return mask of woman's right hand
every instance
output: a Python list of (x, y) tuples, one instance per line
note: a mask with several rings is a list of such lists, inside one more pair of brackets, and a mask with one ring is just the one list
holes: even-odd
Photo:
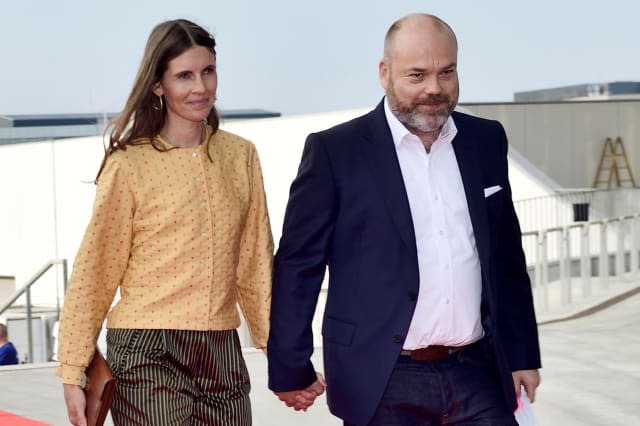
[(68, 416), (71, 424), (75, 426), (87, 426), (87, 420), (85, 415), (86, 401), (85, 393), (81, 387), (77, 385), (67, 384), (63, 384), (65, 402), (66, 404)]

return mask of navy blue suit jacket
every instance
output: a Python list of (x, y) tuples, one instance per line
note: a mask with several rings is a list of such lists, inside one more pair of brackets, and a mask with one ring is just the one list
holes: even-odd
[[(275, 260), (270, 336), (268, 345), (269, 387), (275, 391), (304, 389), (316, 379), (310, 359), (313, 349), (311, 325), (326, 266), (329, 270), (329, 286), (322, 328), (328, 404), (333, 414), (355, 424), (366, 424), (374, 413), (399, 355), (414, 311), (419, 284), (416, 243), (409, 205), (394, 145), (381, 102), (376, 109), (363, 116), (308, 137), (297, 176), (292, 184), (279, 247)], [(530, 287), (521, 244), (521, 233), (512, 202), (507, 173), (507, 141), (503, 127), (497, 122), (454, 112), (453, 116), (458, 132), (452, 143), (463, 180), (482, 270), (482, 322), (507, 403), (516, 408), (511, 371), (540, 368), (537, 329)], [(484, 188), (500, 185), (502, 190), (485, 199)]]

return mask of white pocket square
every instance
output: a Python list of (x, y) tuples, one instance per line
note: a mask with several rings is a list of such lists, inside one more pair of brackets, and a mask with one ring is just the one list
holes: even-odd
[(492, 186), (490, 187), (484, 188), (484, 197), (486, 198), (494, 194), (503, 189), (501, 186), (497, 185), (496, 186)]

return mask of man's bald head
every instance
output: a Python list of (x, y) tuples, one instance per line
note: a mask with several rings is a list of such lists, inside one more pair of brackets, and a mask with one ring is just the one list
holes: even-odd
[(448, 37), (455, 47), (457, 52), (457, 40), (454, 32), (448, 24), (436, 16), (422, 13), (417, 13), (404, 16), (393, 23), (387, 32), (385, 37), (384, 44), (383, 60), (389, 67), (391, 64), (391, 59), (396, 42), (404, 32), (431, 31), (435, 34), (444, 35)]
[(457, 72), (457, 41), (454, 33), (446, 23), (433, 15), (423, 14), (413, 14), (404, 17), (394, 23), (389, 29), (385, 38), (384, 58), (379, 64), (379, 75), (381, 84), (385, 91), (389, 107), (401, 123), (413, 133), (419, 136), (428, 150), (456, 106), (459, 94), (459, 84)]

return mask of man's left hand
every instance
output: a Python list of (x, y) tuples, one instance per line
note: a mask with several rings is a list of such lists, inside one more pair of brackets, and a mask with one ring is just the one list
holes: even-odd
[(527, 395), (532, 404), (535, 399), (535, 392), (540, 383), (540, 375), (537, 369), (534, 370), (520, 370), (512, 372), (512, 376), (515, 388), (517, 398), (520, 398), (521, 386), (524, 386)]

